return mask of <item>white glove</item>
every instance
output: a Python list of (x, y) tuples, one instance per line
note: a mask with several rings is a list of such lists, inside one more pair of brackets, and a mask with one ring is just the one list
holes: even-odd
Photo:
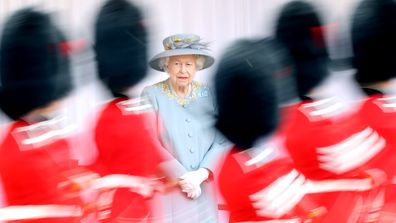
[(192, 199), (196, 199), (200, 196), (202, 191), (201, 190), (200, 186), (202, 182), (208, 179), (209, 175), (209, 171), (205, 168), (199, 168), (199, 169), (195, 171), (191, 171), (186, 173), (180, 177), (179, 185), (181, 186), (183, 192), (187, 193), (187, 196)]
[(188, 195), (186, 196), (192, 199), (196, 199), (200, 196), (202, 192), (200, 187), (198, 185), (198, 187), (188, 184), (180, 184), (181, 188), (182, 188), (182, 192), (184, 192)]

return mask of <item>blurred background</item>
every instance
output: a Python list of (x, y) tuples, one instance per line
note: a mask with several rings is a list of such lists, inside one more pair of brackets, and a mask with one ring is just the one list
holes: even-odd
[[(162, 41), (167, 36), (178, 33), (194, 33), (200, 35), (203, 40), (211, 43), (212, 54), (217, 59), (230, 42), (241, 37), (262, 38), (273, 34), (273, 29), (280, 7), (290, 0), (134, 0), (134, 2), (142, 7), (146, 17), (145, 25), (150, 29), (150, 57), (163, 50)], [(33, 6), (53, 14), (58, 23), (71, 39), (82, 40), (84, 44), (81, 51), (72, 57), (72, 67), (75, 84), (75, 89), (68, 99), (63, 112), (69, 116), (80, 128), (79, 139), (88, 138), (86, 126), (95, 119), (94, 110), (107, 99), (104, 89), (95, 78), (95, 62), (92, 49), (93, 22), (99, 8), (105, 0), (0, 0), (0, 32), (7, 17), (18, 9), (29, 6)], [(335, 61), (340, 61), (351, 56), (351, 50), (349, 44), (349, 28), (350, 16), (359, 0), (310, 0), (319, 9), (326, 27), (324, 31), (329, 48), (331, 58)], [(337, 88), (351, 89), (350, 94), (338, 95), (348, 101), (355, 101), (361, 96), (349, 87), (352, 83), (351, 78), (352, 71), (346, 67), (342, 67), (333, 71), (328, 85), (328, 91), (337, 94)], [(86, 140), (80, 140), (76, 138), (74, 143), (75, 155), (82, 164), (91, 162), (94, 156), (93, 144)], [(149, 70), (149, 75), (138, 87), (139, 89), (167, 78), (165, 73)], [(200, 72), (196, 75), (196, 80), (211, 84), (211, 77), (216, 68), (216, 64), (211, 68)], [(0, 135), (6, 132), (8, 120), (4, 115), (0, 113)]]

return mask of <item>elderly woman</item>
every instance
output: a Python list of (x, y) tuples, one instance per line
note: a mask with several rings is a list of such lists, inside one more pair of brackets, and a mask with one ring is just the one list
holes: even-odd
[(193, 80), (197, 71), (210, 67), (215, 60), (207, 53), (207, 43), (202, 43), (199, 36), (182, 34), (168, 37), (163, 41), (165, 51), (155, 56), (149, 63), (154, 70), (168, 73), (169, 78), (144, 89), (143, 94), (149, 98), (157, 113), (156, 125), (159, 139), (169, 159), (163, 167), (167, 173), (169, 173), (181, 188), (163, 196), (163, 200), (166, 213), (162, 220), (170, 222), (216, 222), (217, 210), (216, 200), (210, 182), (211, 177), (227, 147), (225, 141), (213, 127), (215, 110), (212, 93), (207, 86)]

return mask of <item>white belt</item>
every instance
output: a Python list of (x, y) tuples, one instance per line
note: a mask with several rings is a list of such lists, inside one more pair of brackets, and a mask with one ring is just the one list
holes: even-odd
[(81, 207), (73, 205), (17, 205), (13, 206), (7, 206), (0, 209), (0, 221), (7, 221), (18, 220), (31, 219), (54, 218), (74, 217), (78, 217), (82, 216), (82, 211)]
[(100, 189), (107, 189), (124, 188), (128, 188), (132, 191), (146, 197), (152, 195), (154, 189), (155, 183), (152, 179), (144, 177), (130, 175), (124, 174), (112, 174), (100, 178), (95, 180), (92, 184), (91, 189), (95, 190)]
[(291, 219), (287, 219), (271, 220), (255, 221), (250, 221), (236, 222), (239, 223), (301, 223), (301, 220), (298, 218), (295, 218)]

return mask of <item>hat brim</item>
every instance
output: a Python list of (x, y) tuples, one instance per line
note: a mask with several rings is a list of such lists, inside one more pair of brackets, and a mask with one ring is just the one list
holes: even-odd
[(189, 49), (175, 49), (173, 50), (168, 50), (160, 53), (153, 57), (149, 62), (149, 66), (154, 69), (158, 71), (165, 72), (163, 68), (160, 65), (160, 60), (163, 58), (174, 56), (187, 55), (198, 55), (203, 56), (205, 57), (205, 61), (203, 66), (200, 70), (205, 69), (209, 67), (214, 64), (214, 59), (210, 54), (206, 52), (201, 50)]

